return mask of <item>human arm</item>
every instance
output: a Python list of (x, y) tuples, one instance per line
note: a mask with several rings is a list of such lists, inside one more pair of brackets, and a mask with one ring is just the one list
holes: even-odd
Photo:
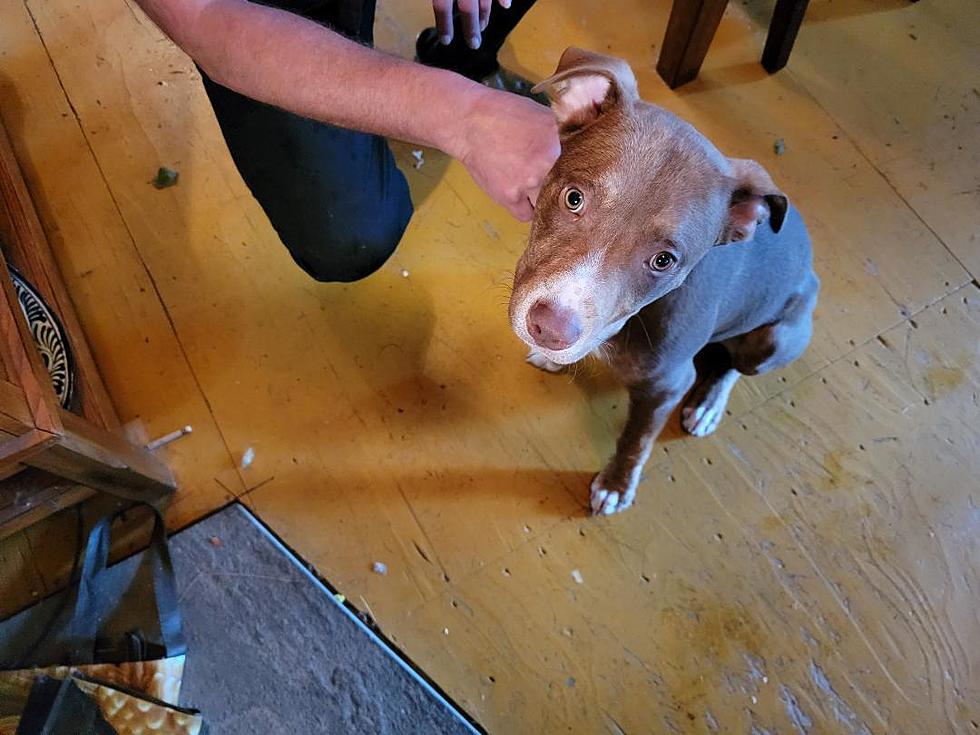
[(319, 24), (288, 12), (242, 0), (137, 0), (151, 18), (215, 81), (247, 96), (323, 122), (438, 148), (461, 161), (474, 179), (491, 197), (521, 219), (530, 219), (539, 186), (560, 151), (556, 128), (551, 111), (526, 99), (484, 87), (451, 72), (419, 65), (367, 48)]

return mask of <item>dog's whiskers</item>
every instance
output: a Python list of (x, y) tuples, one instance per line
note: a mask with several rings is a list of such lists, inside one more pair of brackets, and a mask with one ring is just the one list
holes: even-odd
[(642, 319), (638, 317), (637, 319), (642, 327), (647, 339), (651, 351), (652, 353), (654, 349), (650, 335)]

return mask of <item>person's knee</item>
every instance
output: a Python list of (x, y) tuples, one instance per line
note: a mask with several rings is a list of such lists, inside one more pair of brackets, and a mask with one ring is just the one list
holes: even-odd
[(316, 281), (328, 283), (335, 282), (349, 283), (366, 278), (381, 268), (395, 251), (402, 238), (412, 213), (412, 208), (409, 201), (397, 211), (385, 214), (377, 213), (362, 218), (350, 214), (341, 221), (331, 220), (312, 230), (305, 228), (302, 232), (290, 234), (280, 231), (280, 235), (298, 265)]
[(321, 124), (251, 100), (202, 77), (238, 171), (297, 264), (315, 280), (325, 282), (349, 282), (362, 279), (379, 269), (395, 250), (413, 213), (408, 185), (383, 138)]
[(305, 249), (301, 256), (294, 253), (294, 258), (301, 268), (316, 281), (324, 283), (348, 283), (361, 280), (375, 273), (386, 263), (397, 247), (405, 227), (391, 227), (387, 232), (379, 233), (372, 227), (371, 232), (363, 233), (347, 228), (340, 236), (328, 233), (315, 252)]

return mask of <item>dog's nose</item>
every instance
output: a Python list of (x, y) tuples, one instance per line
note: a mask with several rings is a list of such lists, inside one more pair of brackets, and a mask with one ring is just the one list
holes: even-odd
[(550, 301), (538, 301), (529, 310), (526, 320), (527, 329), (533, 340), (540, 346), (550, 350), (556, 351), (565, 350), (578, 340), (582, 332), (580, 320), (574, 310), (562, 307)]

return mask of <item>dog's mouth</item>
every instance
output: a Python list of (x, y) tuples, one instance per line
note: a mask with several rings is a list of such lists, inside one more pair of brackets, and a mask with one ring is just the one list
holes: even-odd
[[(542, 350), (544, 355), (557, 364), (569, 365), (579, 361), (591, 354), (597, 352), (604, 343), (616, 336), (620, 331), (629, 317), (627, 316), (600, 327), (591, 337), (576, 344), (561, 352), (555, 353)], [(531, 345), (533, 349), (542, 349), (534, 345)]]
[(578, 343), (562, 350), (555, 350), (542, 347), (534, 342), (521, 335), (517, 335), (529, 346), (532, 351), (545, 357), (552, 362), (561, 365), (571, 365), (581, 360), (598, 348), (602, 341), (590, 341), (584, 344)]

